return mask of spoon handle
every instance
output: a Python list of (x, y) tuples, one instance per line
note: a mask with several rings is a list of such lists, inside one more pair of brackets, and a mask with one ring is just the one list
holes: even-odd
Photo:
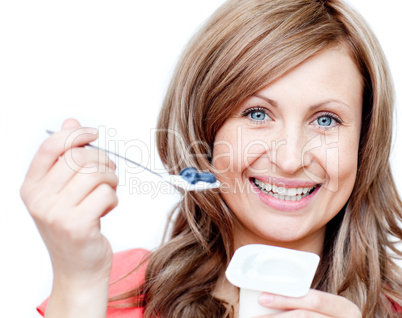
[[(155, 175), (159, 177), (164, 181), (168, 183), (177, 189), (178, 188), (187, 191), (203, 191), (220, 187), (220, 182), (214, 178), (214, 182), (210, 181), (210, 176), (203, 174), (212, 174), (210, 173), (200, 173), (201, 178), (197, 181), (201, 181), (194, 184), (190, 183), (186, 180), (180, 175), (163, 175), (156, 172), (140, 164), (117, 153), (95, 146), (91, 144), (86, 144), (85, 147), (90, 147), (99, 150), (104, 151), (104, 152), (115, 156), (142, 168)], [(45, 131), (50, 135), (55, 132), (48, 130)]]
[[(129, 162), (135, 165), (143, 168), (149, 172), (163, 179), (164, 179), (164, 176), (132, 160), (117, 153), (112, 152), (112, 151), (95, 146), (91, 144), (86, 144), (85, 147), (88, 147), (103, 151), (104, 152), (113, 155)], [(45, 131), (50, 135), (54, 133), (53, 131), (47, 130)]]

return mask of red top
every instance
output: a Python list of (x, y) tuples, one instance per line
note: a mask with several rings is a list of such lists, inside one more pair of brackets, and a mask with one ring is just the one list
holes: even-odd
[[(149, 252), (143, 249), (135, 249), (116, 253), (114, 255), (110, 279), (111, 283), (121, 278), (134, 269)], [(110, 285), (109, 292), (109, 297), (134, 289), (144, 282), (146, 265), (146, 263), (136, 271), (125, 277), (121, 280), (115, 283)], [(142, 318), (143, 314), (144, 308), (118, 308), (108, 307), (106, 318)], [(43, 316), (44, 316), (48, 300), (47, 298), (41, 305), (37, 307), (37, 311)], [(119, 303), (125, 303), (123, 301)]]
[[(111, 283), (123, 277), (138, 265), (144, 256), (148, 255), (149, 251), (142, 249), (135, 249), (116, 253), (114, 255), (110, 279)], [(145, 272), (147, 263), (145, 263), (136, 271), (125, 277), (121, 280), (110, 286), (109, 291), (109, 297), (124, 292), (134, 289), (144, 282), (145, 276)], [(143, 318), (143, 314), (144, 308), (118, 308), (108, 307), (106, 318)], [(45, 312), (48, 300), (47, 298), (41, 305), (36, 308), (43, 317)], [(393, 304), (396, 313), (402, 313), (402, 307), (396, 304)], [(120, 302), (124, 304), (124, 301)]]
[(393, 304), (393, 306), (395, 310), (396, 313), (402, 314), (402, 307), (397, 304)]

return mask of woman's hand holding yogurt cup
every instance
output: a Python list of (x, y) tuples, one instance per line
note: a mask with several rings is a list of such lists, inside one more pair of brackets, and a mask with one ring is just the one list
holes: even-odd
[(254, 318), (269, 318), (273, 317), (282, 318), (298, 318), (302, 317), (321, 318), (361, 318), (362, 316), (361, 312), (355, 304), (343, 297), (328, 293), (312, 289), (311, 288), (307, 295), (299, 298), (289, 297), (271, 294), (269, 293), (262, 293), (258, 300), (260, 305), (269, 308), (283, 310), (282, 312), (257, 316)]
[(100, 231), (100, 218), (112, 210), (117, 204), (116, 189), (118, 182), (115, 172), (116, 166), (107, 156), (94, 149), (84, 148), (85, 145), (97, 139), (97, 130), (92, 128), (84, 128), (75, 120), (69, 119), (64, 122), (61, 131), (54, 133), (42, 143), (32, 162), (21, 190), (21, 195), (40, 232), (49, 252), (54, 272), (53, 288), (46, 313), (46, 317), (101, 317), (107, 305), (109, 278), (113, 255), (110, 244)]

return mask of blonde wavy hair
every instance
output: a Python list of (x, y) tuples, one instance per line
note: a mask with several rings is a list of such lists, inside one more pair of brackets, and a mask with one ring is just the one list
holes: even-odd
[[(214, 171), (211, 161), (214, 137), (224, 122), (247, 97), (256, 93), (304, 61), (327, 48), (342, 45), (348, 49), (364, 79), (364, 105), (357, 177), (354, 189), (347, 203), (334, 219), (328, 223), (322, 259), (313, 284), (314, 288), (346, 297), (361, 308), (364, 317), (392, 317), (392, 304), (402, 305), (401, 271), (394, 260), (402, 257), (394, 242), (402, 240), (402, 231), (398, 223), (402, 218), (402, 206), (390, 171), (389, 158), (392, 136), (393, 94), (392, 81), (384, 55), (376, 38), (362, 17), (341, 0), (229, 0), (220, 7), (192, 39), (178, 64), (166, 96), (158, 122), (157, 144), (161, 159), (170, 173), (178, 173), (183, 167), (192, 166), (204, 171)], [(234, 215), (217, 191), (186, 193), (172, 215), (172, 223), (168, 240), (150, 256), (144, 285), (124, 296), (141, 296), (134, 305), (145, 306), (145, 317), (228, 317), (233, 315), (232, 305), (213, 296), (217, 282), (222, 276), (233, 253), (233, 229)]]

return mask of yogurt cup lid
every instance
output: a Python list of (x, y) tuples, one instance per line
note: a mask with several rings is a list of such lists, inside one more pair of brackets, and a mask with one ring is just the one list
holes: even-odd
[(235, 253), (226, 271), (226, 276), (230, 283), (238, 287), (292, 297), (301, 297), (308, 293), (320, 259), (317, 254), (284, 248), (258, 244), (252, 244), (240, 247)]

